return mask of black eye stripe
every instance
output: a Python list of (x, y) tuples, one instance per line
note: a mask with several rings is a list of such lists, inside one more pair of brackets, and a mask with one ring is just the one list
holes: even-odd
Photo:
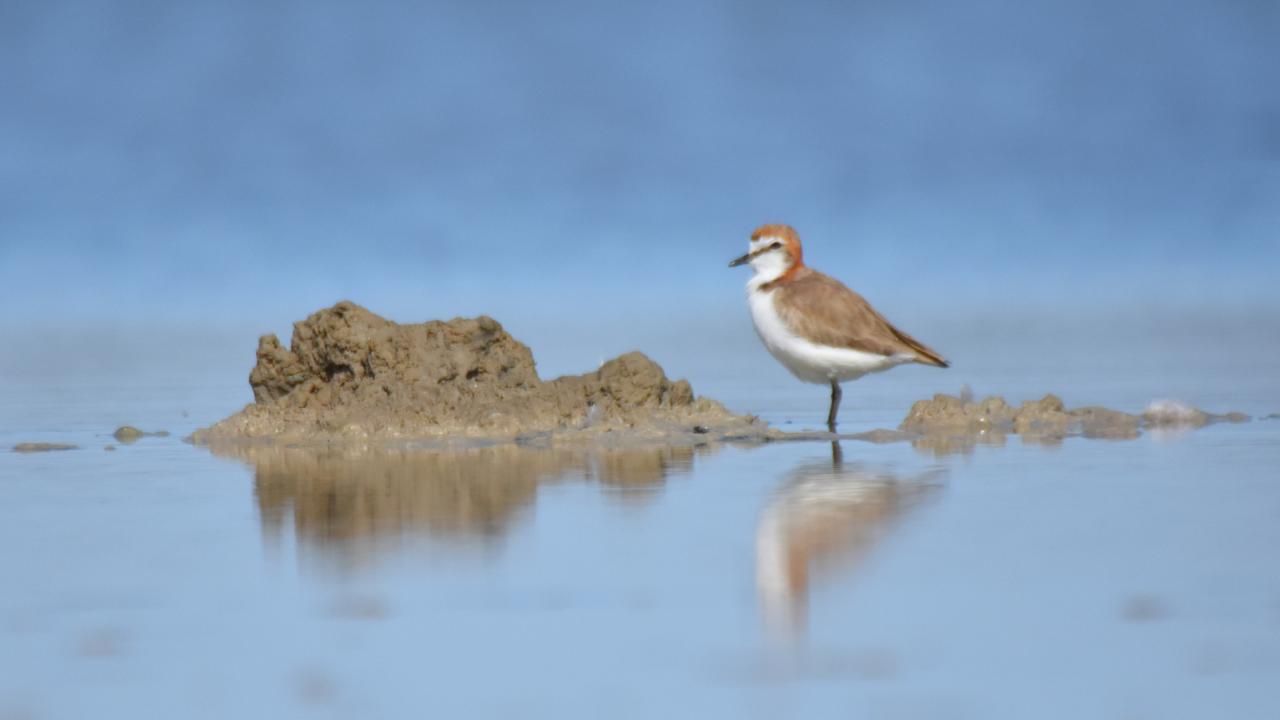
[(770, 251), (784, 247), (781, 241), (776, 241), (769, 245), (762, 247), (750, 251), (746, 257), (749, 259), (753, 259), (758, 256)]

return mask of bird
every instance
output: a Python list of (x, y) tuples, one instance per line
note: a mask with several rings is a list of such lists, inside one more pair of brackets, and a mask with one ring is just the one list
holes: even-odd
[(799, 233), (787, 224), (764, 224), (752, 233), (747, 253), (729, 262), (729, 268), (750, 264), (753, 274), (746, 286), (749, 308), (755, 331), (770, 354), (802, 382), (829, 384), (831, 393), (827, 422), (828, 431), (835, 434), (842, 395), (841, 383), (911, 362), (943, 368), (950, 366), (943, 356), (894, 326), (865, 300), (838, 280), (805, 265)]

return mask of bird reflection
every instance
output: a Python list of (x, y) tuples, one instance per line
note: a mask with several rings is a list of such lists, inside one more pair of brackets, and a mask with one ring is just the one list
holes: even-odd
[(268, 548), (281, 547), (291, 525), (300, 556), (314, 552), (343, 568), (354, 569), (406, 548), (405, 538), (419, 537), (461, 544), (490, 544), (508, 531), (524, 509), (534, 504), (540, 486), (569, 481), (593, 481), (611, 489), (611, 496), (630, 503), (654, 496), (670, 475), (688, 471), (699, 448), (677, 447), (630, 449), (529, 448), (510, 444), (444, 451), (350, 451), (269, 446), (232, 446), (213, 449), (215, 454), (234, 457), (250, 464), (255, 471), (254, 494)]
[(758, 523), (756, 549), (758, 594), (767, 625), (783, 636), (800, 636), (807, 626), (808, 597), (812, 583), (836, 572), (854, 569), (866, 559), (880, 537), (911, 508), (938, 488), (935, 472), (908, 479), (858, 463), (845, 464), (840, 442), (832, 442), (831, 460), (801, 465), (789, 472)]

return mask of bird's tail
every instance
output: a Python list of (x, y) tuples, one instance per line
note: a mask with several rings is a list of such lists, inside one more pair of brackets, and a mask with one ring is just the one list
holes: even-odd
[(941, 355), (927, 346), (901, 331), (894, 328), (893, 329), (898, 338), (909, 347), (916, 355), (916, 361), (922, 364), (943, 368), (949, 367), (949, 362)]

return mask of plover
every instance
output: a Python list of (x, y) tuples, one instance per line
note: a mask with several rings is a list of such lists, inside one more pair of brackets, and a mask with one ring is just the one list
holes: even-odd
[(842, 393), (840, 383), (907, 363), (918, 363), (946, 368), (950, 365), (941, 355), (894, 327), (863, 298), (837, 280), (804, 265), (799, 233), (786, 224), (766, 224), (753, 231), (747, 253), (729, 263), (730, 268), (749, 263), (755, 273), (747, 284), (748, 301), (755, 330), (769, 352), (801, 381), (831, 385), (831, 401), (827, 421), (828, 429), (834, 433)]

